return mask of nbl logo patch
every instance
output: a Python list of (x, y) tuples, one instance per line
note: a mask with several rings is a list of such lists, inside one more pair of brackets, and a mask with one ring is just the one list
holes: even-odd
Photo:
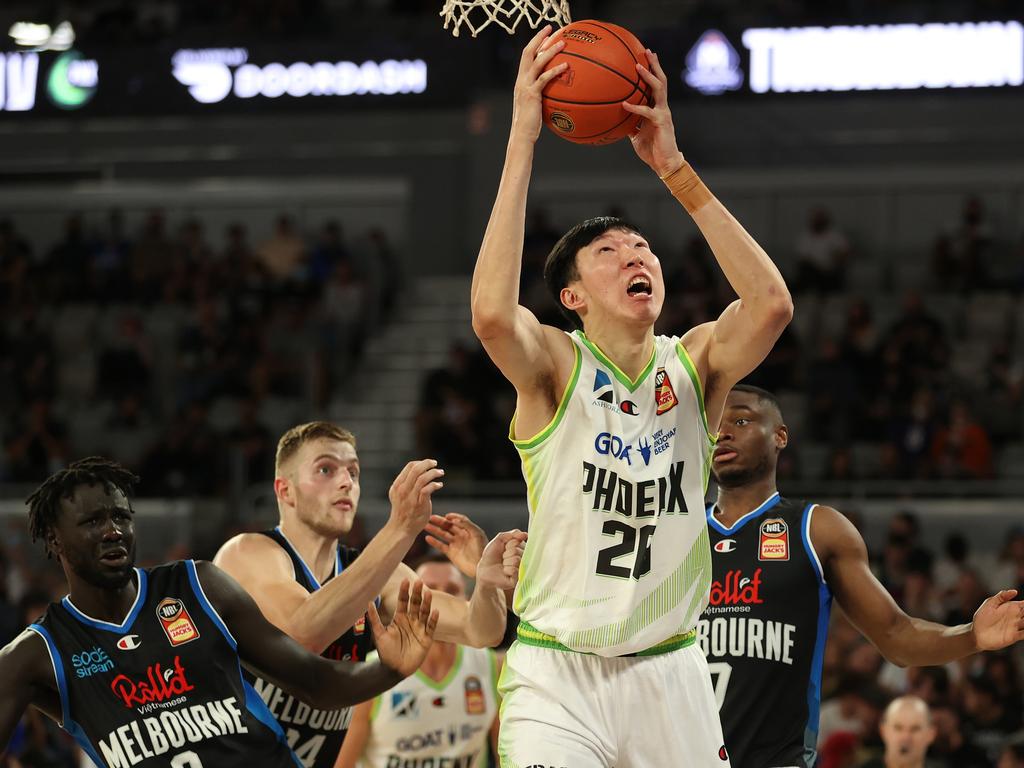
[(171, 645), (176, 647), (200, 638), (200, 634), (182, 601), (176, 598), (164, 598), (157, 606), (156, 613), (162, 627)]
[(670, 411), (679, 403), (675, 393), (669, 376), (664, 368), (658, 368), (655, 377), (655, 389), (656, 415), (662, 415)]
[(789, 535), (788, 526), (783, 519), (774, 518), (765, 521), (760, 525), (759, 548), (759, 561), (789, 561)]

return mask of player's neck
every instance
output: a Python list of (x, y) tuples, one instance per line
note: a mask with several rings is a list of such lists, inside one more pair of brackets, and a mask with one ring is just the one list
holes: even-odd
[(457, 648), (455, 644), (445, 642), (435, 641), (431, 646), (423, 662), (420, 667), (420, 671), (433, 681), (438, 682), (448, 675), (455, 661)]
[(732, 488), (720, 487), (714, 509), (714, 516), (718, 523), (727, 528), (734, 524), (738, 519), (757, 508), (777, 491), (774, 473), (763, 478), (742, 486)]
[(69, 598), (77, 609), (92, 618), (118, 625), (126, 618), (136, 599), (138, 588), (134, 573), (124, 586), (115, 589), (99, 587), (73, 575), (69, 575)]
[(321, 583), (334, 574), (336, 561), (337, 540), (325, 537), (307, 526), (285, 515), (280, 522), (280, 527), (285, 536), (317, 579)]
[(637, 379), (647, 366), (651, 359), (654, 347), (654, 336), (652, 327), (632, 326), (620, 323), (602, 322), (591, 322), (585, 330), (586, 338), (594, 345), (623, 373), (633, 381)]

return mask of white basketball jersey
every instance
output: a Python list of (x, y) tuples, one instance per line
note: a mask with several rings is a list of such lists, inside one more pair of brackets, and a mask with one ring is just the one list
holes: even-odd
[(521, 456), (530, 512), (529, 535), (513, 606), (521, 620), (519, 638), (538, 644), (613, 657), (648, 650), (692, 629), (705, 605), (710, 586), (711, 562), (704, 503), (714, 438), (708, 431), (700, 380), (693, 362), (677, 337), (656, 336), (652, 359), (636, 381), (632, 381), (579, 331), (570, 335), (577, 356), (574, 369), (553, 420), (533, 439), (513, 440)]
[(361, 768), (484, 768), (487, 764), (489, 730), (498, 711), (495, 653), (491, 650), (457, 646), (454, 664), (446, 677), (438, 683), (419, 670), (393, 688), (377, 697), (372, 705), (370, 733), (359, 764)]

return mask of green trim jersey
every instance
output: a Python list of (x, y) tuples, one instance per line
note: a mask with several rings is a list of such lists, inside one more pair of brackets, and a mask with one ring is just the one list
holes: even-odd
[(579, 330), (569, 336), (575, 349), (575, 366), (552, 421), (538, 434), (528, 439), (515, 440), (515, 418), (509, 434), (519, 452), (527, 486), (530, 517), (529, 535), (513, 606), (520, 619), (519, 640), (529, 643), (607, 656), (666, 651), (684, 645), (707, 601), (711, 578), (711, 558), (703, 505), (715, 437), (708, 431), (701, 383), (694, 364), (678, 337), (656, 336), (651, 360), (635, 381), (630, 379)]
[(482, 768), (487, 765), (489, 731), (498, 711), (497, 690), (497, 661), (494, 650), (457, 646), (455, 660), (447, 675), (440, 682), (429, 678), (420, 670), (374, 700), (370, 714), (371, 723), (367, 741), (359, 764), (361, 768)]

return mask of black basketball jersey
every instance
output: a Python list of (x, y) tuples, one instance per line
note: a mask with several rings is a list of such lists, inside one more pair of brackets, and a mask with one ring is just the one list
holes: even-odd
[[(254, 688), (284, 729), (288, 743), (295, 752), (304, 768), (333, 768), (351, 720), (351, 708), (332, 710), (312, 709), (272, 683), (247, 673), (247, 677), (252, 681)], [(326, 648), (321, 656), (334, 660), (363, 661), (374, 646), (369, 626), (362, 618), (354, 627), (349, 629)], [(291, 559), (296, 581), (311, 593), (323, 586), (279, 528), (271, 530), (260, 532), (278, 543)], [(335, 571), (331, 578), (340, 574), (359, 555), (359, 550), (339, 544), (336, 555)]]
[(711, 508), (707, 509), (713, 568), (709, 603), (698, 623), (698, 639), (708, 659), (731, 764), (735, 768), (772, 768), (780, 766), (810, 768), (815, 764), (822, 664), (832, 597), (809, 536), (814, 505), (781, 497), (776, 493), (727, 529), (717, 522)]
[(61, 723), (96, 764), (108, 768), (218, 768), (222, 766), (295, 766), (299, 764), (285, 742), (283, 731), (242, 676), (235, 640), (203, 592), (192, 560), (146, 569), (135, 569), (139, 594), (123, 623), (115, 624), (95, 619), (79, 611), (68, 597), (50, 605), (43, 619), (29, 627), (45, 640), (60, 691)]

